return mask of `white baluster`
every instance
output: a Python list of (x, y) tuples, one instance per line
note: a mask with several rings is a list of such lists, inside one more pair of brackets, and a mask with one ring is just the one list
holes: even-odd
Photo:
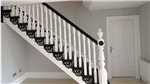
[(79, 67), (81, 68), (82, 67), (82, 63), (81, 54), (81, 41), (80, 36), (80, 32), (78, 30), (78, 38), (79, 50)]
[(72, 57), (72, 53), (71, 40), (71, 27), (69, 23), (68, 22), (68, 27), (69, 39), (69, 58), (71, 61)]
[(26, 5), (24, 5), (24, 18), (23, 16), (24, 20), (24, 23), (27, 23), (27, 19), (26, 12)]
[(33, 17), (32, 21), (33, 19), (32, 26), (32, 30), (35, 30), (35, 18), (34, 20), (35, 16), (35, 7), (33, 3), (32, 6), (32, 11)]
[(85, 37), (82, 33), (83, 41), (83, 49), (84, 57), (83, 55), (84, 63), (84, 75), (87, 75), (87, 69), (86, 56), (86, 50), (85, 41)]
[(15, 15), (18, 16), (19, 16), (19, 11), (18, 6), (16, 6), (16, 10)]
[(36, 37), (40, 37), (40, 33), (39, 20), (39, 4), (37, 4), (37, 25), (36, 29), (37, 27), (36, 32)]
[(8, 10), (12, 9), (11, 8), (10, 4), (8, 7)]
[(58, 45), (57, 32), (57, 17), (55, 13), (54, 14), (55, 26), (55, 52), (58, 52)]
[(14, 5), (12, 5), (11, 16), (14, 16), (15, 14), (15, 9)]
[(76, 37), (75, 28), (73, 28), (73, 33), (74, 45), (74, 67), (77, 67), (77, 61), (76, 48)]
[(31, 13), (30, 8), (30, 3), (28, 6), (28, 26), (27, 30), (31, 30), (31, 16), (29, 15), (31, 15), (30, 11)]
[(92, 70), (91, 65), (91, 51), (90, 44), (90, 40), (91, 39), (87, 38), (88, 46), (88, 52), (89, 64), (89, 74), (91, 77), (92, 73), (92, 71), (91, 68)]
[(66, 21), (63, 20), (64, 32), (64, 59), (67, 60), (67, 45), (66, 32)]
[(22, 10), (22, 6), (20, 6), (20, 11), (19, 15), (20, 13), (19, 18), (20, 16), (19, 21), (21, 23), (23, 23), (23, 17), (22, 19), (23, 15)]
[(92, 42), (93, 46), (93, 56), (94, 68), (94, 83), (97, 83), (97, 76), (96, 63), (96, 54), (95, 50), (96, 52), (95, 48), (95, 44), (96, 43)]
[(53, 44), (53, 29), (52, 31), (53, 26), (51, 25), (53, 25), (52, 22), (52, 12), (53, 11), (49, 10), (50, 20), (50, 44)]
[(59, 34), (60, 40), (59, 47), (59, 51), (62, 52), (62, 35), (61, 31), (62, 33), (61, 24), (61, 18), (59, 17), (58, 16), (59, 20)]
[(99, 29), (97, 34), (99, 38), (98, 39), (97, 44), (98, 42), (98, 48), (99, 52), (98, 50), (99, 53), (98, 58), (99, 56), (98, 60), (99, 64), (98, 66), (100, 67), (98, 74), (99, 74), (99, 80), (100, 84), (107, 84), (107, 72), (105, 68), (104, 69), (105, 64), (104, 59), (105, 61), (104, 53), (103, 48), (104, 50), (104, 40), (102, 39), (103, 33), (101, 30), (102, 29)]
[(44, 37), (44, 28), (43, 15), (43, 11), (44, 13), (43, 9), (43, 5), (41, 4), (40, 4), (41, 12), (41, 24), (42, 22), (41, 29), (41, 37)]
[(45, 18), (45, 22), (46, 20), (45, 24), (46, 22), (46, 44), (49, 44), (49, 39), (48, 26), (48, 16), (47, 7), (45, 5), (44, 9), (45, 7), (45, 15), (46, 13)]

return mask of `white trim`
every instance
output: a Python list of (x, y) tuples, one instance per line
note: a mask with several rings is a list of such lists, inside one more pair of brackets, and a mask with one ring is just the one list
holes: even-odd
[(27, 73), (24, 73), (24, 74), (15, 80), (11, 83), (9, 84), (21, 84), (27, 77)]
[(71, 77), (70, 77), (66, 74), (63, 72), (27, 72), (28, 74), (27, 73), (28, 76), (26, 77), (31, 78), (49, 78), (62, 79), (71, 79)]
[(81, 84), (85, 84), (85, 83), (82, 79), (82, 77), (80, 77), (76, 76), (73, 72), (72, 74), (72, 69), (69, 69), (64, 66), (61, 61), (58, 61), (54, 58), (52, 53), (47, 53), (47, 51), (43, 49), (43, 46), (38, 46), (40, 45), (36, 44), (34, 39), (30, 39), (26, 34), (25, 32), (21, 32), (18, 27), (17, 25), (14, 25), (11, 23), (9, 18), (5, 18), (4, 16), (4, 22), (17, 33), (28, 42), (40, 52), (52, 62), (56, 65), (67, 74), (71, 77), (77, 82)]
[(111, 36), (109, 34), (109, 21), (112, 20), (117, 20), (128, 19), (132, 19), (133, 21), (133, 26), (134, 24), (133, 29), (133, 41), (134, 41), (133, 45), (134, 53), (135, 61), (134, 65), (135, 67), (134, 71), (135, 73), (135, 77), (139, 79), (140, 78), (139, 71), (139, 64), (141, 56), (140, 45), (140, 38), (139, 23), (139, 15), (131, 15), (127, 16), (118, 16), (106, 17), (106, 25), (107, 39), (107, 48), (108, 62), (108, 79), (111, 79), (112, 78), (111, 69), (111, 57), (109, 51), (108, 53), (110, 45), (109, 37), (107, 36)]
[(2, 83), (2, 59), (1, 61), (2, 57), (2, 48), (1, 50), (2, 46), (1, 47), (2, 40), (2, 32), (1, 34), (2, 29), (3, 28), (1, 28), (3, 23), (1, 23), (0, 26), (0, 84)]
[(149, 80), (144, 79), (146, 78), (141, 77), (141, 80), (145, 82), (146, 84), (150, 84), (150, 82), (147, 81)]

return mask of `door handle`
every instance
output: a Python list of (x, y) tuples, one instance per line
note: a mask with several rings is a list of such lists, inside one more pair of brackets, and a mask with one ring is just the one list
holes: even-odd
[(112, 49), (113, 49), (111, 45), (110, 47), (110, 53), (112, 53)]

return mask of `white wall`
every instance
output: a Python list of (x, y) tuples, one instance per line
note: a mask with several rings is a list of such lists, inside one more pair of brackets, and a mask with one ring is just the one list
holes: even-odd
[[(106, 44), (107, 39), (106, 41), (106, 17), (109, 16), (115, 16), (132, 15), (137, 15), (138, 13), (138, 8), (134, 8), (118, 9), (109, 10), (91, 11), (87, 10), (81, 3), (75, 2), (62, 3), (64, 2), (60, 3), (47, 3), (59, 12), (70, 20), (74, 23), (81, 28), (90, 35), (96, 39), (98, 38), (96, 33), (97, 33), (98, 28), (101, 28), (104, 33), (103, 39), (104, 38)], [(106, 52), (107, 48), (106, 50), (107, 45), (105, 45), (104, 54), (105, 54), (106, 62), (106, 69), (107, 67), (107, 54)]]
[(64, 72), (60, 69), (48, 59), (42, 54), (31, 45), (28, 43), (27, 44), (27, 57), (28, 55), (27, 60), (27, 66), (28, 70), (26, 71), (31, 72)]
[(147, 3), (139, 7), (139, 15), (140, 19), (139, 17), (140, 21), (140, 31), (141, 45), (141, 58), (145, 60), (150, 61), (150, 46), (147, 45), (150, 45), (150, 2), (148, 3)]
[[(2, 33), (1, 32), (2, 38), (2, 55), (1, 53), (2, 59), (2, 83), (10, 83), (19, 77), (26, 72), (27, 72), (27, 62), (26, 45), (26, 41), (15, 32), (8, 26), (4, 23), (1, 23)], [(14, 77), (13, 78), (13, 73), (16, 72), (17, 72), (17, 75)], [(22, 71), (19, 73), (20, 68)]]

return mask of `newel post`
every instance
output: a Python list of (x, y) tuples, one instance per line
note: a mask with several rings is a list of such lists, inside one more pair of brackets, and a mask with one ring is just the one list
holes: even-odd
[(98, 66), (100, 67), (98, 72), (99, 78), (99, 83), (102, 84), (107, 84), (107, 72), (105, 68), (104, 69), (105, 64), (104, 59), (105, 61), (104, 53), (103, 48), (104, 50), (104, 44), (105, 46), (104, 42), (103, 38), (102, 40), (103, 33), (100, 28), (99, 30), (98, 28), (98, 30), (97, 34), (99, 38), (98, 38), (97, 42), (98, 46), (98, 54), (99, 52), (98, 57)]

